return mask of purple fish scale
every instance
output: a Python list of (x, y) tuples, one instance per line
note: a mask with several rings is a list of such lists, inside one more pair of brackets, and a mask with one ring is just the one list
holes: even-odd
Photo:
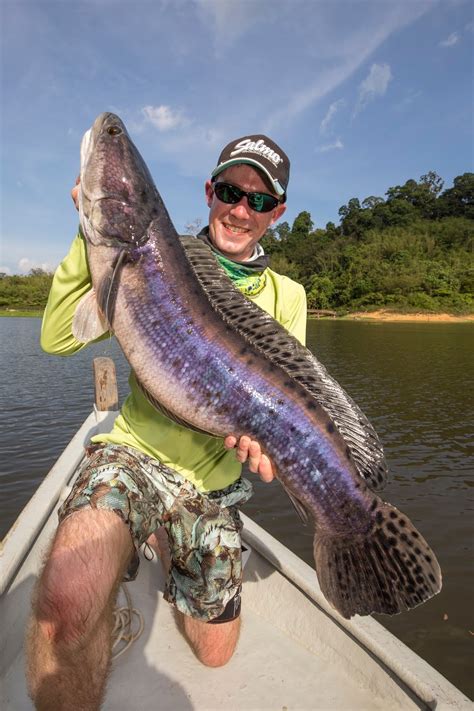
[[(146, 291), (126, 289), (123, 297), (136, 329), (141, 333), (141, 344), (150, 355), (143, 360), (154, 365), (154, 391), (164, 382), (165, 393), (157, 398), (167, 407), (196, 426), (222, 436), (230, 433), (247, 434), (266, 444), (267, 451), (275, 462), (283, 484), (315, 514), (320, 524), (344, 531), (365, 529), (370, 525), (367, 500), (355, 486), (354, 476), (325, 431), (317, 427), (300, 401), (296, 402), (283, 387), (277, 387), (264, 376), (267, 359), (243, 342), (255, 366), (250, 368), (245, 358), (236, 356), (226, 340), (210, 340), (202, 323), (207, 320), (195, 318), (196, 308), (200, 307), (202, 297), (191, 304), (183, 289), (170, 280), (157, 257), (152, 243), (142, 248), (141, 267), (145, 272)], [(134, 366), (138, 376), (144, 386), (151, 390), (144, 375)], [(345, 499), (348, 505), (341, 507)]]

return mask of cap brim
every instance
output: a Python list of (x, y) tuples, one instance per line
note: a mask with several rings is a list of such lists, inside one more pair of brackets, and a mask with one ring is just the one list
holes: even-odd
[(228, 167), (239, 164), (248, 164), (254, 166), (266, 175), (274, 189), (276, 194), (280, 196), (285, 195), (285, 191), (277, 179), (273, 178), (269, 171), (256, 160), (250, 159), (234, 158), (218, 165), (211, 174), (211, 177), (214, 178)]

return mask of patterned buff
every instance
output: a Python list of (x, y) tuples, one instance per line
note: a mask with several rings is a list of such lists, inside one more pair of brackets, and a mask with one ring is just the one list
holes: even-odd
[(227, 258), (216, 249), (209, 238), (209, 227), (207, 226), (202, 229), (197, 238), (205, 242), (211, 248), (214, 253), (216, 258), (224, 269), (239, 291), (248, 296), (254, 296), (261, 292), (265, 286), (267, 278), (266, 269), (269, 264), (269, 257), (263, 253), (257, 258), (245, 263), (231, 260)]
[(265, 286), (267, 277), (266, 271), (261, 272), (257, 272), (253, 269), (228, 259), (215, 251), (215, 256), (230, 278), (233, 282), (237, 289), (247, 296), (254, 296), (261, 292)]

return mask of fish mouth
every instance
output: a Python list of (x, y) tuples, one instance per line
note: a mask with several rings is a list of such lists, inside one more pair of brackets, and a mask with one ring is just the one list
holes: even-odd
[(92, 141), (92, 128), (87, 130), (84, 134), (81, 142), (80, 155), (81, 173), (83, 168), (86, 163), (88, 155), (89, 155)]

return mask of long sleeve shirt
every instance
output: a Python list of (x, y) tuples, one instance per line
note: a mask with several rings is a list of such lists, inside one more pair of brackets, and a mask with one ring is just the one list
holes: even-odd
[[(132, 370), (129, 379), (130, 393), (124, 402), (111, 432), (94, 436), (92, 442), (108, 442), (132, 447), (162, 462), (189, 480), (201, 491), (210, 491), (224, 488), (239, 478), (242, 465), (236, 460), (234, 452), (225, 449), (222, 439), (195, 432), (179, 425), (156, 410), (149, 402), (139, 387)], [(84, 237), (79, 233), (73, 242), (69, 253), (56, 270), (43, 319), (41, 335), (41, 346), (46, 353), (69, 356), (84, 348), (85, 344), (77, 340), (72, 333), (72, 323), (76, 307), (82, 298), (92, 287)], [(306, 319), (306, 296), (303, 287), (287, 277), (277, 274), (267, 267), (265, 286), (258, 294), (249, 298), (278, 321), (301, 342), (305, 343)], [(100, 338), (107, 338), (111, 334), (106, 334)]]

